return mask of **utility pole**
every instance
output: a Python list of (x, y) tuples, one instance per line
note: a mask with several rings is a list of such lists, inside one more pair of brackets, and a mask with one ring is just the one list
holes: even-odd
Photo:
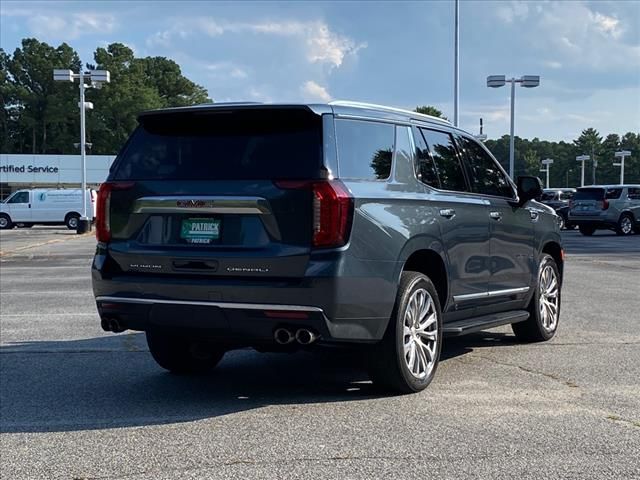
[(592, 143), (591, 149), (592, 169), (592, 184), (595, 185), (596, 183), (596, 176), (597, 160), (594, 153), (594, 146)]

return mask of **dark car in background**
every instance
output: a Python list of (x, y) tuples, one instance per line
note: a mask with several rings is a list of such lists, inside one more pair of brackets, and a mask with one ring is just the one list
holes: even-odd
[(435, 375), (444, 335), (454, 336), (509, 324), (520, 341), (544, 341), (553, 337), (558, 327), (564, 259), (557, 219), (552, 209), (534, 200), (542, 194), (538, 177), (520, 177), (515, 185), (483, 144), (444, 120), (394, 108), (345, 102), (326, 104), (217, 104), (152, 111), (140, 115), (138, 127), (116, 159), (98, 197), (97, 248), (92, 267), (93, 289), (103, 329), (117, 333), (126, 329), (145, 331), (150, 352), (159, 365), (174, 373), (208, 372), (231, 349), (252, 347), (259, 351), (288, 351), (319, 346), (347, 346), (365, 351), (374, 383), (403, 393), (423, 390)]
[(568, 218), (569, 214), (569, 204), (577, 189), (571, 188), (554, 188), (552, 189), (544, 189), (540, 201), (554, 209), (560, 218), (561, 228), (571, 229), (575, 227)]
[(570, 204), (569, 220), (577, 225), (583, 235), (589, 236), (599, 229), (608, 229), (613, 230), (619, 235), (630, 235), (634, 233), (640, 233), (640, 185), (595, 185), (587, 187), (578, 188)]

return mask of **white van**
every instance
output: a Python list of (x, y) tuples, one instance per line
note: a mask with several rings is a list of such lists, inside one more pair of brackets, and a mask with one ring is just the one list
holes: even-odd
[[(30, 227), (36, 224), (64, 224), (70, 229), (76, 229), (82, 213), (82, 189), (32, 189), (17, 191), (0, 204), (0, 229), (9, 229), (16, 225)], [(86, 189), (85, 198), (87, 209), (87, 215), (92, 221), (95, 217), (96, 195), (95, 190)]]

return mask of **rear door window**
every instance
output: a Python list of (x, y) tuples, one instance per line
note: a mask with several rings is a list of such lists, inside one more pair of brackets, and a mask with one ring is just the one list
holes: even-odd
[(622, 191), (622, 188), (607, 188), (605, 194), (605, 198), (608, 199), (619, 199), (621, 195)]
[(390, 177), (394, 147), (395, 129), (393, 124), (357, 120), (337, 119), (335, 123), (340, 177), (345, 178), (373, 180), (385, 180)]
[(632, 200), (640, 200), (640, 188), (629, 188), (628, 191), (628, 198)]
[[(487, 195), (514, 198), (514, 192), (506, 176), (499, 167), (497, 162), (485, 151), (483, 147), (471, 138), (459, 135), (458, 139), (460, 143), (463, 155), (469, 168), (471, 187), (474, 192)], [(552, 192), (554, 200), (556, 193)]]
[(448, 132), (420, 128), (422, 133), (430, 151), (442, 189), (454, 191), (467, 191), (467, 186), (462, 166), (459, 160), (453, 138)]
[(422, 182), (434, 188), (441, 188), (440, 181), (438, 177), (436, 165), (422, 134), (418, 129), (414, 129), (414, 138), (416, 146), (416, 177)]
[(230, 111), (209, 111), (154, 115), (142, 118), (140, 125), (114, 163), (112, 175), (114, 180), (211, 180), (300, 179), (317, 178), (321, 177), (322, 151), (322, 136), (321, 117), (303, 109), (249, 109)]

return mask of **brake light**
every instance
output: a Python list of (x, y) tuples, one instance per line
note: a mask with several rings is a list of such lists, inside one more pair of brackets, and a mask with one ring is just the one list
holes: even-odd
[(607, 199), (604, 199), (602, 202), (602, 210), (607, 210), (609, 207), (609, 203)]
[(134, 182), (106, 182), (100, 185), (97, 198), (96, 217), (96, 237), (99, 242), (107, 242), (111, 239), (110, 220), (110, 204), (112, 191), (117, 190), (126, 190), (131, 188), (134, 186)]
[(572, 209), (573, 209), (575, 204), (573, 200), (570, 200), (569, 203), (569, 208)]
[(313, 198), (312, 202), (313, 214), (313, 235), (312, 246), (320, 248), (333, 248), (342, 246), (347, 243), (351, 227), (353, 212), (353, 199), (342, 182), (335, 180), (329, 181), (275, 181), (277, 187), (287, 189), (304, 189), (312, 191)]

